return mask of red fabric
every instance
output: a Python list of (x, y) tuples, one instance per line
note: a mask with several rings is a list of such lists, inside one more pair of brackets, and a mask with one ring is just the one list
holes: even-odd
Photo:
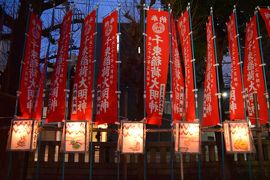
[(147, 124), (160, 125), (162, 124), (162, 117), (164, 108), (165, 94), (167, 79), (168, 68), (169, 50), (169, 25), (168, 12), (150, 9), (147, 13), (146, 35), (146, 102)]
[(217, 86), (216, 67), (214, 66), (216, 63), (214, 49), (213, 29), (212, 28), (213, 24), (212, 23), (212, 16), (208, 16), (208, 23), (206, 24), (207, 36), (207, 46), (206, 65), (206, 69), (204, 87), (204, 94), (203, 109), (202, 126), (216, 126), (220, 121), (218, 105)]
[(92, 96), (93, 76), (94, 54), (95, 32), (96, 14), (96, 10), (94, 10), (85, 18), (83, 30), (82, 29), (81, 44), (76, 68), (76, 72), (73, 89), (71, 116), (71, 120), (83, 120), (92, 121)]
[(184, 94), (185, 96), (184, 90), (185, 86), (184, 85), (184, 79), (182, 71), (182, 65), (181, 65), (177, 39), (174, 19), (172, 18), (171, 28), (172, 36), (172, 96), (172, 109), (173, 121), (181, 121), (184, 115)]
[(248, 95), (247, 100), (247, 104), (248, 116), (251, 121), (252, 124), (256, 124), (254, 102), (253, 93), (257, 93), (258, 107), (258, 115), (261, 124), (266, 124), (268, 120), (268, 111), (266, 99), (264, 94), (265, 90), (264, 80), (263, 73), (261, 65), (261, 59), (259, 45), (257, 37), (258, 37), (256, 20), (256, 16), (253, 16), (253, 17), (246, 27), (245, 47), (244, 68), (244, 77), (245, 91), (246, 91)]
[(227, 26), (228, 37), (229, 49), (231, 57), (231, 69), (232, 69), (231, 74), (231, 78), (230, 99), (230, 119), (233, 120), (241, 120), (245, 119), (244, 104), (244, 100), (242, 92), (242, 84), (240, 68), (239, 61), (238, 45), (236, 33), (236, 23), (234, 13), (231, 14), (229, 22), (225, 25)]
[(188, 11), (185, 11), (183, 15), (179, 18), (178, 23), (178, 28), (181, 46), (182, 48), (182, 54), (184, 59), (185, 71), (185, 105), (186, 113), (185, 111), (186, 117), (186, 121), (191, 122), (195, 122), (196, 117), (195, 113), (194, 84), (193, 66), (192, 63), (192, 51), (190, 34), (190, 24)]
[(112, 124), (118, 121), (118, 112), (117, 93), (116, 95), (117, 87), (117, 71), (118, 73), (117, 64), (117, 44), (118, 22), (118, 11), (115, 11), (103, 19), (102, 32), (102, 55), (100, 64), (100, 68), (98, 76), (97, 84), (97, 88), (96, 122), (97, 124), (101, 124), (105, 123)]
[(22, 114), (21, 118), (27, 119), (32, 118), (33, 114), (35, 110), (34, 105), (35, 101), (35, 97), (37, 89), (38, 80), (40, 53), (40, 51), (42, 24), (40, 20), (37, 16), (32, 13), (30, 17), (28, 28), (28, 29), (24, 54), (24, 62), (22, 70), (20, 85), (20, 93), (19, 100), (20, 110)]
[(66, 95), (65, 88), (66, 90), (67, 63), (68, 53), (70, 38), (70, 29), (72, 18), (72, 11), (69, 11), (64, 18), (61, 27), (60, 39), (58, 45), (58, 50), (56, 62), (52, 76), (51, 86), (51, 90), (50, 92), (48, 110), (46, 122), (61, 122), (63, 121), (65, 117), (66, 99)]
[(260, 8), (259, 11), (265, 23), (268, 33), (268, 34), (270, 38), (270, 9), (264, 8)]

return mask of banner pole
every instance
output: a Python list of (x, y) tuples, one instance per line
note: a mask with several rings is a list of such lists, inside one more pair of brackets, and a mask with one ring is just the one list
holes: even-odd
[(92, 180), (93, 166), (93, 123), (95, 111), (95, 98), (96, 100), (95, 91), (96, 80), (95, 76), (96, 72), (97, 52), (97, 44), (98, 26), (98, 14), (99, 4), (97, 4), (96, 7), (96, 14), (95, 31), (94, 49), (94, 58), (93, 65), (94, 63), (93, 72), (92, 79), (93, 77), (92, 90), (92, 116), (90, 132), (90, 144), (89, 161), (89, 180)]
[[(46, 56), (44, 64), (44, 71), (43, 69), (44, 76), (43, 87), (42, 102), (41, 117), (41, 121), (39, 125), (40, 126), (42, 126), (42, 120), (43, 116), (44, 108), (45, 103), (44, 102), (46, 91), (46, 86), (47, 68), (49, 59), (50, 45), (50, 41), (48, 37), (48, 44), (47, 49)], [(35, 179), (38, 180), (39, 178), (40, 168), (39, 163), (40, 157), (39, 159), (40, 154), (41, 140), (41, 135), (39, 131), (38, 140), (37, 155), (36, 172)], [(50, 30), (52, 29), (54, 22), (55, 4), (54, 2), (52, 12), (51, 26)]]
[[(20, 85), (23, 67), (24, 62), (24, 58), (26, 46), (27, 39), (28, 33), (29, 24), (30, 20), (30, 16), (32, 12), (32, 4), (29, 4), (29, 11), (27, 16), (27, 20), (25, 30), (23, 48), (22, 55), (20, 63), (21, 63), (19, 73), (18, 87), (18, 91), (16, 91), (16, 99), (15, 103), (14, 118), (17, 118), (18, 111), (19, 105), (19, 97), (21, 92), (20, 91)], [(5, 179), (9, 180), (10, 179), (12, 164), (12, 153), (10, 150), (8, 153), (8, 167), (7, 178)]]
[(171, 21), (174, 23), (173, 19), (171, 18), (171, 14), (172, 10), (170, 6), (170, 4), (168, 4), (168, 15), (169, 19), (168, 23), (169, 29), (169, 48), (170, 50), (169, 55), (170, 53), (169, 60), (169, 72), (170, 70), (169, 77), (170, 89), (169, 94), (170, 98), (171, 116), (170, 115), (171, 125), (171, 149), (170, 154), (171, 176), (171, 180), (175, 179), (174, 178), (174, 160), (173, 162), (174, 156), (174, 143), (173, 126), (173, 119), (172, 102), (172, 98), (173, 94), (172, 87), (172, 29), (173, 27), (171, 25), (172, 22)]
[[(146, 125), (146, 123), (146, 23), (146, 12), (148, 8), (147, 9), (146, 4), (143, 4), (143, 40), (144, 48), (143, 55), (144, 71), (144, 96), (143, 94), (144, 100), (144, 120)], [(147, 180), (147, 163), (146, 140), (146, 132), (145, 133), (145, 137), (144, 154), (144, 180)], [(145, 125), (145, 127), (147, 126)], [(146, 129), (144, 130), (146, 131)]]
[[(244, 83), (243, 72), (243, 63), (241, 53), (241, 47), (239, 34), (238, 27), (238, 21), (236, 9), (236, 5), (234, 5), (233, 14), (234, 12), (235, 20), (236, 35), (238, 50), (238, 54), (239, 62), (238, 62), (240, 69), (240, 74), (242, 86), (242, 91), (244, 102), (244, 113), (245, 119), (248, 123), (247, 115), (247, 111), (246, 110), (247, 106), (246, 101), (246, 96)], [(252, 173), (251, 169), (252, 165), (251, 166), (250, 155), (252, 154), (248, 154), (248, 168), (249, 176), (249, 180), (252, 180)]]
[[(197, 101), (198, 95), (198, 91), (196, 81), (196, 70), (195, 57), (194, 48), (193, 37), (192, 20), (191, 7), (189, 2), (187, 8), (189, 17), (190, 33), (191, 44), (192, 56), (192, 65), (194, 81), (194, 91), (195, 109), (195, 115), (197, 122), (198, 120), (201, 126), (201, 123), (199, 119), (198, 118), (198, 99)], [(198, 159), (198, 179), (200, 180), (202, 179), (201, 174), (201, 155), (199, 154), (197, 155)]]
[[(264, 61), (263, 47), (262, 44), (262, 36), (260, 31), (260, 27), (258, 13), (259, 7), (256, 7), (255, 10), (256, 21), (257, 25), (258, 36), (257, 40), (258, 38), (260, 52), (261, 62), (261, 66), (262, 66), (264, 82), (265, 90), (264, 94), (266, 98), (267, 103), (267, 107), (268, 111), (269, 112), (269, 108), (270, 108), (269, 103), (269, 96), (267, 88), (266, 73), (265, 67), (266, 65)], [(268, 114), (268, 123), (270, 123), (270, 113), (269, 113)]]
[[(215, 61), (216, 67), (215, 65), (216, 70), (217, 84), (218, 97), (219, 113), (220, 123), (222, 127), (222, 117), (221, 100), (220, 84), (219, 79), (219, 65), (217, 59), (216, 39), (216, 37), (214, 25), (213, 10), (212, 6), (210, 9), (210, 13), (212, 18), (212, 29), (213, 33), (214, 47)], [(222, 179), (225, 180), (226, 178), (225, 172), (224, 153), (224, 145), (223, 141), (224, 141), (223, 137), (223, 133), (221, 131), (221, 156), (222, 160), (221, 165)]]

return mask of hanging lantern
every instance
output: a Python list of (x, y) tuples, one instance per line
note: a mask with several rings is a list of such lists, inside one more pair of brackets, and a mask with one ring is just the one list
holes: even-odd
[(118, 144), (118, 150), (125, 154), (132, 153), (142, 153), (144, 152), (145, 134), (145, 126), (143, 122), (138, 122), (126, 121), (121, 123), (121, 130), (119, 135)]
[(88, 151), (89, 143), (89, 137), (88, 122), (84, 121), (68, 121), (70, 122), (65, 122), (63, 130), (62, 142), (62, 146), (61, 150), (64, 152), (71, 153), (69, 152), (79, 153), (79, 152), (83, 153), (87, 151)]
[(16, 151), (33, 151), (35, 150), (37, 146), (38, 128), (38, 121), (27, 119), (28, 120), (18, 119), (14, 119), (11, 124), (9, 136), (7, 146), (7, 150)]
[(174, 128), (175, 144), (175, 150), (176, 152), (187, 153), (200, 153), (200, 129), (200, 124), (198, 123), (180, 122), (178, 122), (174, 124)]
[(247, 122), (243, 120), (244, 121), (226, 121), (223, 123), (224, 129), (224, 134), (226, 150), (229, 153), (250, 153), (255, 151), (254, 146), (253, 144), (251, 132)]

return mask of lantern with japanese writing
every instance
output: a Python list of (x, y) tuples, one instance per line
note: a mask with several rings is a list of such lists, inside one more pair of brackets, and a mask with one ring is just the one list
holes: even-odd
[(175, 144), (175, 150), (176, 152), (185, 153), (200, 153), (200, 124), (198, 123), (180, 122), (176, 122), (174, 125)]
[(143, 122), (137, 122), (125, 121), (127, 122), (122, 122), (121, 127), (121, 131), (119, 135), (118, 146), (118, 147), (121, 152), (126, 154), (131, 153), (142, 153), (144, 152), (145, 134), (145, 126)]
[(27, 120), (18, 119), (14, 119), (11, 124), (9, 137), (7, 146), (7, 150), (16, 151), (33, 151), (35, 150), (37, 146), (38, 128), (38, 122), (34, 120), (27, 119)]
[(84, 152), (88, 151), (89, 137), (88, 122), (84, 121), (79, 121), (73, 122), (75, 121), (68, 121), (70, 122), (65, 122), (65, 124), (63, 130), (62, 142), (62, 146), (61, 150), (64, 152), (84, 153)]
[(254, 152), (255, 149), (254, 149), (251, 132), (247, 122), (245, 121), (226, 121), (223, 123), (224, 129), (224, 134), (226, 150), (229, 153), (249, 153)]

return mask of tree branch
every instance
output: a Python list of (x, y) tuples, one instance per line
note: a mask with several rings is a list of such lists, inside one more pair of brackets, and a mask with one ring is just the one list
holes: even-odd
[(64, 3), (67, 3), (67, 0), (51, 0), (47, 2), (44, 2), (42, 5), (42, 12), (48, 9), (50, 9), (54, 7), (55, 6), (57, 6)]
[(9, 15), (5, 12), (1, 6), (0, 7), (0, 17), (3, 17), (4, 21), (3, 20), (3, 24), (11, 28), (13, 27), (14, 21), (13, 17)]

